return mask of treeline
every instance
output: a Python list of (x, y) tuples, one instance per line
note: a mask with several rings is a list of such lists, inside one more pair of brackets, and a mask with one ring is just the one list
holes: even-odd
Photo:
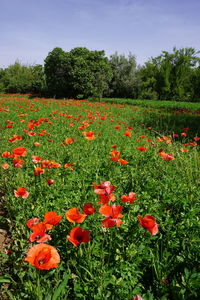
[(40, 65), (28, 66), (22, 65), (19, 61), (4, 69), (0, 69), (0, 92), (13, 93), (29, 93), (58, 98), (76, 98), (81, 99), (91, 97), (99, 98), (104, 97), (131, 98), (143, 99), (164, 100), (189, 101), (195, 102), (200, 101), (200, 61), (199, 52), (192, 48), (173, 49), (172, 54), (164, 50), (160, 56), (150, 59), (142, 66), (137, 65), (136, 58), (132, 53), (127, 56), (116, 53), (107, 58), (104, 51), (91, 51), (86, 48), (78, 47), (66, 52), (60, 48), (54, 48), (48, 55), (44, 61), (44, 66)]

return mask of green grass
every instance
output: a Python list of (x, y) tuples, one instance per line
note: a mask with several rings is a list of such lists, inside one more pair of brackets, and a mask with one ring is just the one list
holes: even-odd
[[(145, 107), (151, 108), (149, 107), (156, 108), (174, 109), (181, 110), (188, 110), (195, 111), (200, 110), (200, 102), (188, 102), (174, 101), (154, 100), (144, 100), (136, 99), (116, 98), (103, 98), (102, 100), (103, 102), (121, 104), (126, 104), (140, 106)], [(95, 101), (94, 99), (91, 101)]]
[[(198, 136), (198, 113), (185, 113), (177, 114), (168, 110), (126, 105), (83, 101), (74, 101), (18, 97), (4, 94), (0, 101), (1, 153), (8, 151), (12, 153), (13, 149), (20, 146), (27, 148), (27, 156), (23, 157), (24, 163), (22, 168), (13, 168), (12, 158), (0, 157), (0, 166), (6, 162), (10, 167), (6, 170), (0, 167), (2, 203), (8, 213), (3, 221), (8, 223), (12, 237), (11, 254), (1, 253), (2, 260), (1, 269), (2, 294), (7, 295), (9, 299), (42, 299), (46, 300), (65, 299), (114, 299), (131, 299), (138, 294), (146, 300), (185, 299), (198, 299), (199, 278), (200, 274), (198, 265), (199, 257), (199, 171), (200, 167), (199, 150), (193, 138)], [(32, 245), (29, 241), (31, 230), (26, 227), (26, 221), (36, 216), (42, 220), (46, 211), (54, 211), (63, 216), (61, 223), (48, 232), (53, 239), (47, 243), (56, 248), (62, 258), (59, 266), (48, 271), (37, 269), (23, 261)], [(116, 200), (110, 204), (123, 205), (121, 227), (103, 228), (101, 221), (105, 218), (99, 212), (98, 195), (94, 193), (93, 182), (99, 184), (103, 181), (109, 181), (117, 188), (114, 192)], [(71, 224), (65, 217), (65, 212), (71, 208), (76, 207), (82, 212), (83, 203), (93, 203), (96, 210), (94, 214), (86, 217), (82, 224)], [(75, 225), (91, 231), (90, 243), (83, 243), (76, 247), (68, 241), (66, 237)], [(62, 166), (56, 168), (45, 168), (45, 174), (35, 176), (31, 155), (41, 156), (43, 160), (54, 160)], [(144, 228), (139, 225), (138, 216), (153, 215), (159, 226), (159, 232), (154, 237)], [(125, 165), (109, 159), (113, 144), (120, 153), (122, 158), (129, 162)], [(132, 204), (121, 203), (121, 196), (134, 191), (139, 199)], [(32, 120), (37, 121), (41, 118), (48, 118), (48, 122), (42, 122), (32, 130), (37, 134), (30, 137), (26, 131), (30, 131), (27, 125)], [(79, 128), (86, 119), (90, 125), (82, 131), (93, 131), (96, 138), (88, 141)], [(21, 186), (26, 187), (30, 195), (25, 199), (15, 197), (13, 191)], [(173, 155), (175, 159), (168, 161), (163, 160), (159, 154), (160, 149)], [(15, 134), (23, 138), (13, 143), (8, 140)], [(66, 138), (75, 138), (74, 143), (67, 145), (62, 145)], [(63, 167), (65, 163), (75, 163), (72, 171)], [(124, 135), (127, 127), (131, 127), (131, 137)], [(7, 120), (14, 121), (12, 128), (6, 128)], [(145, 152), (137, 150), (138, 145), (148, 148)], [(46, 182), (50, 178), (56, 182), (49, 187)], [(165, 135), (169, 136), (171, 143), (165, 140), (160, 140)], [(186, 136), (181, 136), (185, 128), (189, 128)], [(189, 152), (181, 152), (181, 148), (186, 148)], [(177, 133), (179, 137), (173, 138), (172, 133)], [(33, 142), (39, 142), (41, 146), (35, 146)], [(43, 130), (46, 134), (38, 135)]]

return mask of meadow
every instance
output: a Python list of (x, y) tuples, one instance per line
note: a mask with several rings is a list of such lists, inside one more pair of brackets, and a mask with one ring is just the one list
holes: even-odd
[(154, 107), (134, 104), (98, 102), (83, 100), (57, 100), (15, 95), (1, 95), (0, 100), (0, 177), (1, 208), (5, 213), (0, 219), (1, 228), (7, 228), (11, 239), (10, 245), (1, 252), (0, 282), (3, 299), (22, 299), (57, 300), (61, 299), (130, 300), (139, 300), (198, 299), (200, 282), (199, 259), (199, 240), (200, 158), (199, 151), (200, 117), (198, 104), (194, 102), (195, 108), (183, 107), (172, 107)]

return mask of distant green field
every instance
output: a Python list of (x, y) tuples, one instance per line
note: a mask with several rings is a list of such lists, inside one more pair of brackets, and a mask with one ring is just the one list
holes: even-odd
[(200, 110), (200, 102), (179, 102), (174, 101), (148, 100), (139, 100), (133, 99), (115, 98), (103, 98), (102, 101), (105, 102), (112, 103), (127, 104), (140, 106), (155, 107), (159, 108), (180, 109), (180, 110), (187, 109), (194, 111), (196, 110)]

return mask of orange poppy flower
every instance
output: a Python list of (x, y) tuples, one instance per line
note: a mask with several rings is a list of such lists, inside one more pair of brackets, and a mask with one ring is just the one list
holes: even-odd
[(120, 156), (120, 152), (115, 150), (114, 148), (110, 153), (111, 157), (110, 160), (118, 161), (118, 160)]
[(180, 151), (183, 152), (188, 152), (189, 150), (185, 148), (181, 148)]
[(148, 215), (143, 218), (140, 216), (138, 216), (138, 218), (140, 225), (149, 231), (151, 235), (156, 235), (158, 232), (158, 226), (160, 226), (156, 223), (156, 219), (152, 216), (151, 216)]
[(44, 216), (44, 223), (50, 225), (58, 225), (60, 222), (62, 218), (62, 216), (57, 214), (56, 212), (50, 211), (51, 212), (47, 212)]
[(39, 147), (37, 146), (41, 146), (42, 145), (38, 142), (34, 142), (34, 146)]
[(132, 137), (132, 133), (131, 135), (132, 132), (130, 130), (126, 130), (125, 134), (122, 135), (125, 136)]
[(74, 170), (75, 169), (71, 167), (74, 165), (75, 165), (75, 163), (71, 163), (71, 164), (66, 163), (65, 165), (64, 163), (64, 168), (66, 169), (70, 169), (68, 170), (72, 171)]
[(135, 200), (139, 200), (136, 195), (135, 193), (131, 192), (127, 195), (122, 195), (121, 198), (122, 202), (129, 202), (131, 205)]
[(94, 206), (90, 203), (85, 203), (83, 206), (83, 210), (84, 214), (89, 215), (93, 214), (95, 212), (95, 208), (92, 207)]
[(161, 158), (167, 161), (169, 161), (175, 159), (172, 154), (167, 153), (163, 152), (161, 152), (158, 154), (162, 157)]
[(66, 217), (69, 222), (82, 223), (85, 219), (87, 215), (85, 214), (81, 214), (78, 210), (77, 208), (73, 208), (69, 209), (66, 213)]
[(127, 162), (129, 161), (127, 161), (123, 159), (119, 158), (118, 161), (120, 163), (124, 165), (129, 163)]
[(93, 140), (97, 137), (94, 136), (94, 132), (90, 131), (88, 132), (82, 132), (82, 133), (85, 137), (87, 140)]
[(90, 231), (88, 230), (82, 230), (82, 228), (77, 226), (78, 227), (74, 227), (70, 232), (70, 235), (67, 236), (67, 239), (76, 247), (81, 243), (88, 243), (90, 239)]
[(64, 143), (65, 145), (70, 144), (72, 144), (74, 142), (74, 138), (66, 138)]
[(39, 269), (46, 270), (47, 270), (58, 267), (58, 265), (60, 262), (60, 257), (56, 249), (53, 247), (47, 244), (42, 243), (34, 246), (29, 250), (26, 259), (25, 257), (25, 261), (29, 262), (32, 265)]
[(34, 175), (44, 174), (45, 170), (40, 167), (36, 167), (34, 171)]
[(8, 169), (9, 167), (10, 166), (6, 163), (4, 163), (0, 166), (4, 169)]
[(123, 208), (121, 205), (117, 205), (115, 204), (111, 206), (107, 204), (104, 204), (99, 210), (99, 211), (102, 215), (106, 216), (106, 219), (102, 220), (102, 223), (104, 227), (112, 227), (116, 225), (116, 226), (120, 226), (122, 222), (122, 220), (120, 218), (124, 216), (121, 213), (121, 212)]
[(21, 198), (26, 199), (29, 195), (29, 191), (28, 193), (25, 187), (20, 187), (16, 190), (14, 190), (14, 193), (15, 197), (23, 197)]
[(26, 156), (27, 152), (26, 153), (26, 148), (24, 147), (18, 147), (13, 149), (13, 154), (15, 155), (22, 156), (22, 157)]

